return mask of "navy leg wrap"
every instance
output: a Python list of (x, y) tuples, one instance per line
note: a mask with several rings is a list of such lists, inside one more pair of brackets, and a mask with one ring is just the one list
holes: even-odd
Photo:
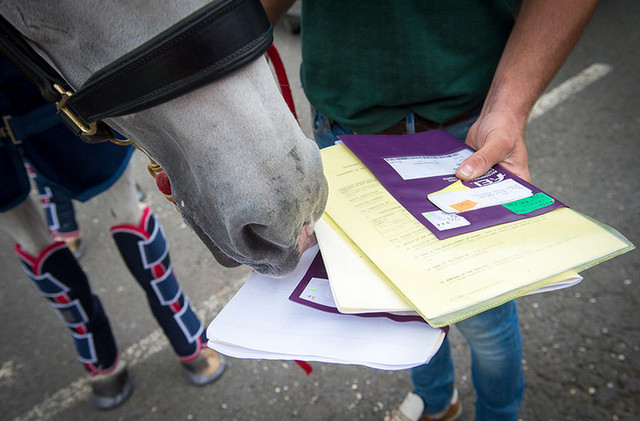
[(118, 248), (130, 271), (146, 293), (149, 304), (154, 316), (164, 331), (176, 353), (181, 359), (188, 360), (199, 354), (201, 346), (206, 342), (204, 327), (196, 315), (191, 305), (188, 297), (184, 295), (174, 275), (170, 260), (168, 246), (160, 223), (147, 207), (143, 213), (140, 226), (120, 225), (111, 228), (111, 232)]
[(64, 242), (56, 242), (41, 252), (39, 256), (35, 258), (29, 255), (16, 244), (16, 251), (23, 265), (23, 269), (32, 280), (35, 287), (44, 297), (48, 299), (63, 323), (71, 330), (76, 346), (78, 358), (91, 373), (98, 373), (112, 368), (117, 360), (118, 354), (117, 348), (108, 319), (97, 296), (92, 294), (87, 277), (69, 250)]

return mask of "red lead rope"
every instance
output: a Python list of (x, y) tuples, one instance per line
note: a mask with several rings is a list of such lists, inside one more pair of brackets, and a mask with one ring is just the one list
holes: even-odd
[[(274, 68), (281, 92), (283, 97), (294, 117), (298, 120), (290, 86), (284, 65), (274, 44), (268, 49), (267, 54)], [(313, 371), (313, 367), (307, 361), (294, 360), (305, 372), (307, 376)]]
[(292, 95), (287, 75), (282, 61), (276, 47), (272, 44), (267, 53), (268, 56), (273, 65), (280, 87), (282, 95), (294, 117), (298, 120)]

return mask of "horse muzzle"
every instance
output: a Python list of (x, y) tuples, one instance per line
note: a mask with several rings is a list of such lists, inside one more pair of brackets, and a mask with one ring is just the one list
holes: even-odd
[(304, 225), (296, 239), (292, 240), (291, 245), (283, 244), (279, 241), (269, 240), (268, 228), (255, 224), (248, 224), (243, 226), (235, 236), (235, 241), (231, 240), (224, 251), (210, 235), (185, 212), (181, 214), (189, 227), (194, 231), (209, 250), (219, 264), (225, 267), (236, 267), (240, 265), (247, 265), (260, 274), (275, 277), (282, 277), (294, 270), (303, 252), (317, 243), (316, 237), (311, 224)]

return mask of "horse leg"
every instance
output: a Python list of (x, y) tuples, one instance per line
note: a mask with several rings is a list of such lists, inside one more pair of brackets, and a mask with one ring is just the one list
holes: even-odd
[(135, 162), (132, 157), (127, 167), (118, 181), (104, 193), (105, 201), (109, 204), (111, 212), (119, 224), (138, 224), (142, 215), (142, 210), (139, 204), (136, 184), (135, 171)]
[(188, 296), (184, 295), (174, 273), (169, 254), (169, 248), (161, 224), (149, 207), (140, 210), (132, 165), (129, 163), (129, 167), (110, 192), (111, 196), (112, 211), (120, 223), (111, 227), (111, 232), (118, 249), (129, 270), (145, 292), (151, 310), (183, 365), (183, 372), (187, 380), (194, 384), (201, 385), (213, 382), (222, 374), (226, 366), (225, 360), (214, 351), (206, 347), (206, 334), (204, 326), (195, 313)]
[(45, 220), (40, 206), (30, 194), (21, 204), (12, 209), (0, 214), (0, 225), (4, 231), (6, 231), (21, 248), (32, 255), (37, 255), (52, 242), (52, 237)]
[(117, 348), (108, 319), (98, 297), (93, 295), (86, 275), (64, 242), (54, 242), (47, 226), (39, 205), (30, 195), (23, 203), (11, 210), (0, 214), (0, 224), (16, 241), (16, 251), (25, 271), (41, 295), (47, 298), (63, 323), (68, 327), (75, 342), (78, 358), (89, 372), (93, 392), (90, 400), (100, 408), (110, 408), (121, 403), (132, 393), (132, 383), (124, 362), (119, 360)]

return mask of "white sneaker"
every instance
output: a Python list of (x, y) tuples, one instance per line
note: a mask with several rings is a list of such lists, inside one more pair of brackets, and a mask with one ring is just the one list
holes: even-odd
[(423, 414), (424, 408), (424, 403), (421, 397), (410, 391), (401, 404), (383, 419), (386, 421), (453, 421), (459, 418), (462, 412), (462, 406), (459, 399), (458, 391), (454, 387), (454, 391), (449, 405), (443, 411), (433, 414)]

